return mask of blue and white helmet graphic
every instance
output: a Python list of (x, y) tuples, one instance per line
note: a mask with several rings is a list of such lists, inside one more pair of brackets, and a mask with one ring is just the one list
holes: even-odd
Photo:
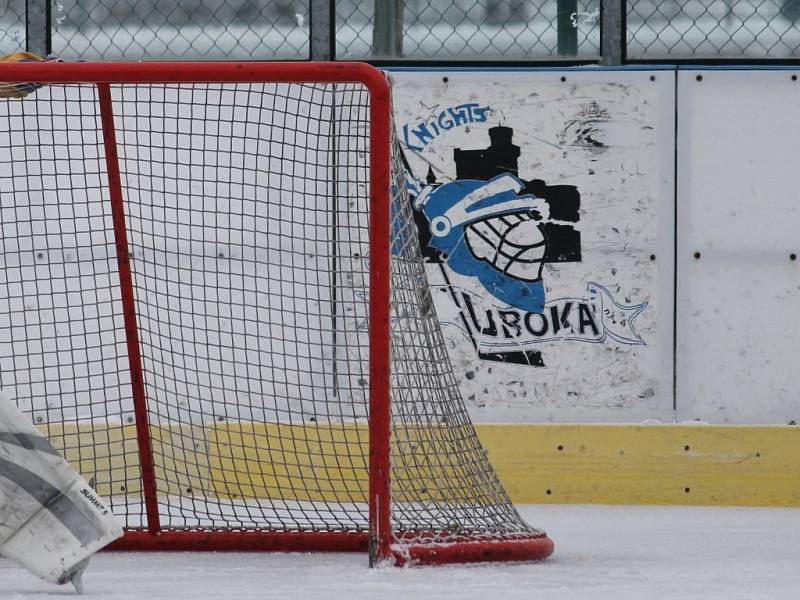
[(487, 181), (482, 180), (462, 179), (438, 186), (425, 187), (414, 201), (414, 208), (424, 214), (430, 226), (430, 246), (438, 251), (453, 271), (460, 274), (477, 278), (487, 291), (506, 304), (530, 312), (542, 312), (546, 300), (541, 276), (546, 241), (539, 224), (549, 219), (549, 205), (545, 200), (524, 192), (525, 183), (510, 173), (503, 173)]

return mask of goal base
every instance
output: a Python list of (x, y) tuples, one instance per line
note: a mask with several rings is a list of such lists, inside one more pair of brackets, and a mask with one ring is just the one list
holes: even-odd
[(554, 543), (545, 535), (513, 540), (479, 541), (465, 541), (443, 544), (423, 544), (391, 546), (393, 561), (396, 566), (417, 565), (435, 565), (457, 563), (496, 562), (516, 562), (542, 560), (550, 556), (554, 550)]
[(280, 531), (210, 530), (195, 529), (191, 530), (168, 530), (155, 533), (144, 530), (126, 530), (124, 536), (111, 544), (107, 549), (117, 551), (203, 551), (226, 552), (359, 552), (366, 553), (368, 549), (368, 534), (363, 532), (296, 531), (290, 532)]
[[(266, 552), (367, 552), (369, 539), (367, 532), (350, 532), (302, 531), (290, 532), (272, 531), (206, 530), (197, 530), (150, 532), (143, 530), (126, 530), (125, 535), (107, 548), (114, 551), (163, 551)], [(396, 566), (509, 561), (531, 561), (545, 559), (554, 552), (554, 544), (545, 534), (522, 539), (461, 541), (455, 543), (394, 545), (390, 549), (391, 555), (390, 562)]]

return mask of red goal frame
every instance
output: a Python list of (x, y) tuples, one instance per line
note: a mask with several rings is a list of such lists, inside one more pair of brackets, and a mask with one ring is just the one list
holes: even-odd
[[(392, 547), (393, 536), (402, 539), (404, 533), (391, 531), (390, 449), (391, 421), (390, 399), (391, 201), (391, 133), (392, 113), (390, 84), (382, 72), (368, 64), (349, 62), (259, 62), (59, 63), (0, 63), (0, 82), (26, 82), (92, 84), (97, 86), (108, 179), (133, 394), (147, 527), (126, 530), (124, 537), (110, 546), (115, 550), (300, 551), (369, 551), (371, 562), (392, 559), (395, 564), (432, 564), (436, 563), (543, 559), (553, 552), (553, 543), (545, 534), (519, 535), (503, 540), (470, 540), (467, 536), (453, 543), (405, 545), (400, 549)], [(370, 345), (369, 454), (369, 531), (284, 531), (205, 529), (178, 530), (161, 528), (138, 333), (110, 84), (161, 83), (229, 83), (233, 82), (306, 83), (362, 83), (370, 95), (370, 252), (369, 341)]]

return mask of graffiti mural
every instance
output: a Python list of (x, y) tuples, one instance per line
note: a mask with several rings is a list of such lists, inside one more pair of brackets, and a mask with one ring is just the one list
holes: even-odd
[[(549, 185), (541, 179), (520, 180), (518, 161), (522, 149), (513, 143), (513, 128), (497, 125), (488, 130), (490, 145), (483, 149), (467, 150), (455, 147), (453, 154), (456, 176), (454, 181), (438, 182), (430, 166), (424, 182), (417, 182), (413, 173), (407, 174), (423, 255), (429, 262), (447, 266), (447, 270), (477, 280), (477, 289), (456, 289), (448, 283), (453, 301), (458, 307), (464, 330), (472, 341), (480, 359), (545, 367), (541, 351), (530, 346), (556, 340), (603, 342), (607, 337), (621, 344), (646, 344), (634, 329), (634, 320), (647, 306), (647, 302), (629, 306), (618, 303), (605, 286), (589, 281), (586, 298), (562, 298), (547, 302), (542, 274), (545, 263), (581, 262), (580, 213), (580, 192), (573, 185)], [(580, 123), (575, 139), (602, 148), (602, 143), (591, 137), (596, 131), (584, 121), (574, 120), (568, 127)], [(421, 125), (414, 130), (417, 134), (428, 129)], [(594, 102), (595, 113), (603, 114)], [(488, 304), (484, 299), (485, 295), (492, 297)]]

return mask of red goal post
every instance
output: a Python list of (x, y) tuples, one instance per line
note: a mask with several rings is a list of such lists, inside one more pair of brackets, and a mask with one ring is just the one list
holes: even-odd
[[(287, 550), (370, 551), (371, 560), (392, 560), (397, 564), (541, 559), (551, 554), (554, 545), (544, 533), (526, 525), (518, 516), (480, 448), (453, 379), (449, 362), (419, 376), (418, 350), (405, 352), (403, 342), (434, 348), (427, 361), (436, 362), (444, 348), (438, 326), (425, 308), (411, 306), (420, 293), (423, 303), (430, 303), (429, 292), (411, 291), (425, 277), (415, 238), (399, 253), (392, 245), (398, 229), (410, 226), (392, 128), (391, 89), (386, 77), (379, 70), (362, 63), (212, 63), (28, 63), (0, 64), (0, 82), (38, 82), (46, 86), (22, 102), (23, 110), (13, 105), (0, 106), (0, 141), (11, 147), (0, 150), (0, 201), (13, 196), (20, 216), (26, 199), (41, 202), (48, 224), (48, 244), (53, 245), (50, 227), (64, 227), (64, 240), (81, 227), (64, 224), (68, 219), (50, 217), (65, 202), (95, 202), (95, 193), (110, 207), (101, 226), (96, 218), (85, 222), (88, 229), (108, 229), (113, 238), (118, 277), (109, 301), (114, 317), (106, 327), (125, 342), (114, 344), (129, 371), (120, 384), (121, 405), (130, 397), (136, 432), (136, 456), (114, 457), (119, 448), (110, 440), (107, 448), (88, 457), (82, 446), (88, 439), (125, 437), (124, 415), (102, 415), (102, 428), (80, 414), (98, 414), (99, 408), (84, 409), (98, 394), (76, 395), (73, 404), (57, 411), (63, 419), (34, 419), (85, 475), (102, 481), (101, 492), (111, 496), (115, 513), (126, 518), (126, 535), (114, 548), (165, 550)], [(197, 117), (210, 93), (201, 86), (212, 85), (217, 101), (226, 90), (235, 101), (235, 111), (225, 111), (234, 126), (243, 124), (251, 131), (271, 130), (269, 150), (240, 169), (254, 181), (270, 181), (252, 199), (292, 197), (280, 211), (292, 214), (278, 231), (290, 231), (291, 244), (301, 244), (311, 213), (295, 197), (305, 198), (307, 187), (325, 188), (339, 211), (342, 194), (361, 207), (323, 224), (329, 238), (319, 242), (337, 251), (348, 250), (349, 266), (321, 275), (323, 269), (292, 266), (301, 275), (291, 280), (301, 291), (268, 298), (290, 308), (293, 315), (301, 301), (308, 302), (312, 282), (328, 277), (324, 292), (338, 294), (346, 272), (348, 277), (364, 262), (354, 248), (361, 248), (360, 233), (343, 242), (343, 231), (362, 216), (368, 219), (368, 264), (363, 268), (368, 279), (368, 299), (347, 290), (337, 302), (354, 314), (368, 313), (367, 337), (355, 326), (347, 330), (337, 312), (329, 319), (333, 333), (321, 333), (322, 347), (331, 349), (332, 358), (301, 347), (299, 359), (286, 353), (281, 362), (295, 367), (255, 364), (251, 348), (241, 350), (245, 358), (219, 362), (224, 373), (210, 375), (212, 383), (202, 390), (203, 365), (188, 384), (179, 373), (174, 381), (155, 368), (173, 359), (164, 372), (174, 372), (191, 360), (209, 334), (200, 327), (184, 332), (186, 313), (169, 323), (144, 299), (157, 298), (160, 287), (187, 278), (207, 289), (220, 279), (220, 265), (209, 266), (205, 256), (174, 266), (183, 259), (143, 259), (132, 254), (131, 234), (146, 255), (155, 230), (166, 232), (164, 247), (181, 238), (180, 223), (147, 224), (152, 215), (177, 208), (195, 218), (197, 197), (181, 189), (208, 183), (206, 174), (218, 167), (191, 163), (188, 177), (173, 189), (168, 182), (177, 177), (164, 157), (175, 156), (175, 169), (183, 166), (180, 154), (192, 155)], [(82, 144), (88, 115), (97, 122), (103, 164), (99, 169), (100, 190), (87, 182), (85, 191), (35, 183), (36, 172), (51, 171), (30, 162), (45, 162), (63, 139), (34, 129), (45, 121), (59, 124), (53, 128), (67, 133), (68, 144)], [(258, 388), (251, 407), (236, 406), (237, 413), (253, 414), (269, 402), (282, 407), (271, 412), (273, 419), (226, 419), (225, 426), (207, 424), (217, 418), (216, 397), (231, 412), (229, 397), (238, 393), (242, 385), (237, 378), (232, 388), (221, 389), (218, 383), (240, 368), (271, 373), (270, 387), (297, 388), (285, 409), (280, 392), (264, 392), (258, 381), (248, 383), (247, 391)], [(219, 230), (243, 219), (231, 209), (214, 217), (214, 225), (191, 223), (184, 232), (194, 242), (203, 245), (219, 239)], [(38, 369), (22, 377), (19, 366), (0, 383), (34, 417), (38, 399), (35, 391), (26, 395), (24, 381), (38, 381)], [(175, 124), (169, 132), (176, 148), (141, 145), (140, 139), (163, 139), (138, 128), (167, 121), (173, 103)], [(251, 276), (254, 289), (267, 285), (270, 294), (287, 279), (286, 271), (258, 286), (259, 271), (275, 265), (255, 264), (234, 268), (237, 282)], [(307, 382), (301, 371), (315, 368), (318, 361), (332, 363), (334, 390), (318, 391), (314, 373)], [(21, 253), (20, 278), (25, 280), (24, 269), (39, 269), (40, 263), (28, 266), (26, 232), (0, 251)], [(328, 477), (332, 480), (310, 491), (275, 492), (276, 481), (294, 488), (297, 476), (307, 488), (309, 477)], [(178, 409), (169, 400), (163, 409), (153, 407), (179, 388), (201, 389), (198, 398), (183, 398)], [(204, 117), (199, 128), (217, 137), (213, 153), (204, 146), (205, 158), (222, 155), (223, 134)], [(264, 342), (270, 349), (290, 347), (291, 340), (273, 335), (278, 326), (272, 316)], [(191, 348), (185, 356), (153, 356), (158, 345), (173, 347), (178, 340)], [(229, 166), (261, 142), (250, 135), (243, 147), (220, 158)], [(44, 373), (40, 383), (44, 395), (69, 388), (57, 377)], [(142, 515), (131, 508), (131, 468), (138, 473)], [(125, 96), (121, 88), (168, 86), (169, 90), (140, 99), (135, 93)], [(71, 146), (66, 168), (77, 172), (81, 157), (95, 157), (90, 151)], [(348, 181), (319, 182), (319, 157), (332, 161), (328, 172)], [(289, 446), (295, 448), (278, 475), (266, 464)], [(240, 240), (257, 235), (275, 219), (253, 222), (252, 231), (236, 232)], [(49, 262), (49, 273), (71, 273), (71, 265), (54, 266), (49, 249), (46, 257), (31, 260)], [(47, 340), (26, 346), (26, 354), (34, 358), (40, 346), (46, 363)], [(14, 328), (14, 306), (0, 316), (0, 327)], [(358, 409), (362, 382), (368, 380), (365, 409)], [(271, 148), (286, 139), (287, 155), (276, 156)], [(353, 200), (365, 184), (360, 170), (367, 169), (368, 194)], [(204, 304), (204, 324), (220, 312)], [(39, 144), (35, 153), (21, 151), (19, 140), (26, 145)], [(307, 337), (322, 327), (314, 323), (300, 334)], [(64, 312), (65, 322), (74, 320), (75, 305)], [(405, 463), (403, 447), (419, 453)], [(405, 332), (397, 322), (403, 318), (414, 321)], [(342, 108), (352, 98), (360, 98), (356, 109)], [(368, 481), (364, 495), (359, 480), (366, 470)], [(121, 464), (126, 478), (119, 486), (116, 478)], [(436, 329), (431, 338), (418, 343), (422, 334)], [(349, 512), (369, 515), (364, 524)], [(73, 96), (80, 105), (78, 112), (69, 107)], [(261, 115), (266, 121), (254, 124), (250, 115)], [(313, 418), (304, 402), (315, 402)], [(161, 178), (167, 183), (154, 185), (147, 178)], [(189, 293), (181, 291), (181, 302), (190, 302)], [(89, 346), (71, 339), (70, 348)], [(346, 374), (337, 373), (339, 363), (346, 365)], [(398, 304), (404, 305), (402, 318), (396, 313)], [(350, 134), (355, 142), (338, 142)], [(222, 284), (216, 296), (228, 294)], [(231, 191), (228, 201), (239, 206)], [(438, 404), (446, 404), (447, 419)], [(92, 87), (88, 97), (79, 90)], [(80, 291), (85, 301), (89, 286)], [(11, 285), (11, 274), (1, 284)], [(199, 500), (195, 486), (204, 490)], [(201, 172), (202, 182), (191, 179)], [(369, 154), (363, 165), (358, 157)], [(225, 464), (236, 474), (225, 473)], [(258, 100), (258, 92), (270, 101)], [(102, 452), (106, 463), (97, 462)], [(184, 95), (181, 86), (192, 89)]]

